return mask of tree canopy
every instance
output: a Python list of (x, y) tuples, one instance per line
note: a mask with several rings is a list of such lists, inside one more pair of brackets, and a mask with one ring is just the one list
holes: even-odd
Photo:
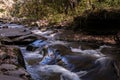
[[(65, 19), (68, 19), (75, 16), (81, 15), (84, 11), (89, 10), (103, 9), (106, 8), (106, 9), (113, 8), (119, 8), (120, 6), (120, 0), (0, 0), (0, 3), (4, 4), (6, 6), (5, 11), (7, 11), (8, 14), (13, 17), (23, 17), (37, 19), (46, 19), (46, 18), (51, 21), (59, 22)], [(0, 11), (2, 11), (1, 8)]]

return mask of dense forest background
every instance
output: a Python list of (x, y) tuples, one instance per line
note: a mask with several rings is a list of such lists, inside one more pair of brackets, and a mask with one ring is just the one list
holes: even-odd
[(0, 16), (3, 17), (7, 16), (8, 17), (13, 17), (29, 19), (40, 20), (46, 20), (50, 23), (54, 24), (55, 23), (59, 23), (59, 22), (68, 20), (69, 21), (73, 20), (74, 17), (81, 15), (86, 11), (96, 11), (100, 9), (108, 9), (108, 10), (113, 8), (118, 9), (120, 8), (120, 0), (0, 0)]

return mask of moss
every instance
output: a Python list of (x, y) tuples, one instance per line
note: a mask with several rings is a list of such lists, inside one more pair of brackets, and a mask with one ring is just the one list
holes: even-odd
[(2, 12), (6, 12), (5, 11), (4, 9), (0, 9), (1, 14)]

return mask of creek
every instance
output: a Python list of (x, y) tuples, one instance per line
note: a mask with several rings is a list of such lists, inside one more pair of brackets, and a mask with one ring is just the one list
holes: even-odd
[[(61, 30), (54, 29), (50, 30), (50, 29), (43, 31), (40, 30), (36, 28), (35, 29), (31, 29), (31, 32), (34, 34), (42, 36), (48, 39), (44, 41), (42, 41), (38, 44), (39, 43), (33, 43), (36, 45), (40, 47), (43, 47), (45, 45), (49, 45), (49, 44), (53, 45), (57, 44), (64, 45), (70, 48), (70, 50), (74, 53), (80, 54), (86, 56), (86, 55), (90, 55), (91, 56), (90, 59), (91, 61), (91, 58), (95, 58), (95, 61), (93, 61), (95, 65), (95, 66), (91, 68), (91, 65), (89, 68), (89, 65), (86, 66), (86, 62), (87, 62), (90, 60), (87, 58), (83, 58), (81, 64), (80, 61), (77, 63), (82, 65), (80, 66), (85, 69), (82, 69), (78, 71), (80, 72), (75, 72), (61, 66), (59, 66), (56, 64), (45, 65), (41, 65), (40, 63), (43, 59), (44, 55), (41, 52), (39, 48), (34, 50), (35, 51), (30, 51), (26, 50), (26, 49), (28, 45), (25, 45), (19, 46), (22, 53), (24, 57), (25, 62), (27, 71), (29, 72), (33, 80), (117, 80), (118, 76), (116, 72), (116, 69), (114, 64), (114, 60), (111, 59), (111, 57), (105, 55), (103, 50), (103, 53), (102, 50), (107, 48), (107, 49), (111, 48), (110, 49), (114, 47), (109, 45), (103, 44), (96, 47), (96, 44), (91, 46), (91, 45), (88, 44), (95, 44), (93, 43), (85, 42), (79, 41), (81, 42), (77, 42), (63, 41), (56, 39), (56, 35), (58, 37), (60, 36), (57, 34), (61, 33)], [(1, 27), (4, 25), (9, 27), (7, 28), (22, 28), (25, 26), (14, 24), (0, 24), (0, 28)], [(68, 52), (65, 50), (61, 51), (64, 52)], [(73, 59), (72, 58), (72, 62), (69, 63), (71, 63), (75, 60)], [(53, 73), (59, 75), (52, 75)], [(65, 62), (67, 61), (66, 59)], [(90, 65), (92, 64), (91, 62)], [(83, 48), (84, 46), (84, 50)], [(94, 46), (95, 48), (93, 48)], [(86, 60), (88, 59), (88, 61)], [(86, 68), (84, 67), (88, 67)], [(60, 74), (60, 78), (59, 76)], [(63, 61), (64, 63), (64, 60)]]

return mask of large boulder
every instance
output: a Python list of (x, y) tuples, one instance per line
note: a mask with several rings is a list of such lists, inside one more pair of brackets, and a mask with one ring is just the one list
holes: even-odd
[(96, 64), (92, 69), (88, 70), (88, 73), (80, 78), (82, 78), (82, 80), (119, 80), (118, 73), (120, 71), (117, 71), (114, 60), (111, 58), (107, 57), (103, 57), (98, 59), (95, 61), (95, 65)]

